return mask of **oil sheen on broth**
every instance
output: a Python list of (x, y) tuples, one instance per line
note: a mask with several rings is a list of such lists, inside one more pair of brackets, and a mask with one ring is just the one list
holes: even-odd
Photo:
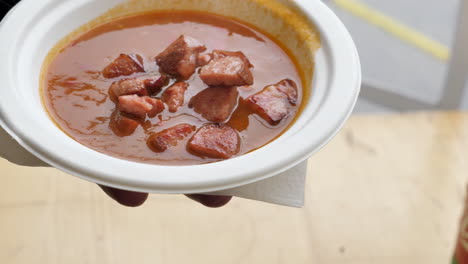
[[(272, 38), (252, 27), (234, 20), (213, 14), (197, 12), (171, 12), (145, 13), (144, 14), (120, 19), (100, 26), (84, 34), (64, 48), (52, 61), (44, 76), (43, 93), (45, 105), (52, 118), (61, 129), (76, 141), (94, 150), (114, 157), (138, 162), (162, 165), (193, 165), (214, 162), (221, 159), (203, 158), (192, 154), (185, 148), (190, 137), (180, 140), (177, 145), (162, 153), (154, 153), (146, 143), (151, 134), (184, 123), (200, 128), (209, 122), (187, 106), (192, 97), (208, 87), (200, 78), (198, 74), (199, 70), (186, 82), (190, 85), (185, 95), (185, 104), (175, 113), (170, 113), (167, 108), (155, 117), (145, 119), (132, 135), (124, 137), (117, 136), (110, 127), (111, 117), (116, 110), (116, 105), (110, 98), (108, 92), (110, 85), (117, 79), (105, 79), (100, 72), (120, 54), (137, 54), (142, 55), (146, 72), (159, 74), (159, 68), (154, 58), (181, 35), (190, 36), (205, 44), (209, 53), (213, 50), (242, 51), (254, 66), (251, 70), (254, 77), (254, 85), (237, 88), (240, 96), (237, 108), (227, 123), (239, 133), (241, 144), (239, 156), (261, 147), (270, 142), (282, 134), (294, 120), (299, 111), (303, 95), (302, 81), (296, 65), (287, 53)], [(290, 79), (297, 84), (298, 102), (289, 115), (277, 125), (273, 126), (252, 111), (247, 105), (244, 99), (261, 91), (267, 86), (285, 79)], [(170, 80), (172, 85), (176, 80)]]

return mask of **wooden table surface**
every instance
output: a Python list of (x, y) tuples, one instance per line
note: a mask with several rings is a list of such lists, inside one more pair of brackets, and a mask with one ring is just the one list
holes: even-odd
[(449, 262), (454, 243), (468, 176), (468, 114), (453, 113), (439, 114), (422, 113), (408, 115), (354, 116), (337, 138), (309, 162), (306, 208), (300, 209), (288, 208), (240, 199), (236, 199), (228, 206), (219, 210), (208, 209), (179, 196), (153, 195), (145, 206), (137, 209), (122, 208), (109, 199), (94, 185), (49, 168), (26, 168), (0, 160), (0, 170), (3, 186), (0, 196), (0, 263), (45, 263), (49, 264), (98, 263), (102, 264), (135, 263), (246, 264), (250, 263), (385, 264), (440, 264)]

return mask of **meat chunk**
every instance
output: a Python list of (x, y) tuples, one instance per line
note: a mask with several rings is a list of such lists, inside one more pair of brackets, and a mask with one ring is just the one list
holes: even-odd
[(151, 98), (146, 96), (142, 97), (135, 95), (126, 95), (118, 97), (119, 103), (119, 110), (125, 113), (130, 114), (136, 117), (141, 118), (145, 118), (147, 114), (149, 117), (153, 117), (164, 110), (164, 105), (162, 101), (157, 99)]
[(152, 105), (152, 109), (148, 112), (147, 113), (148, 117), (152, 118), (154, 117), (158, 114), (164, 111), (165, 107), (163, 102), (161, 100), (149, 97), (144, 97), (144, 100), (148, 103)]
[(177, 112), (180, 107), (183, 106), (184, 102), (185, 93), (187, 90), (189, 86), (187, 83), (183, 82), (178, 82), (169, 88), (163, 93), (162, 97), (162, 101), (166, 103), (168, 106), (170, 112), (173, 113)]
[(239, 51), (236, 52), (219, 50), (214, 50), (212, 54), (212, 58), (215, 59), (219, 59), (227, 57), (237, 57), (243, 60), (246, 65), (248, 65), (249, 68), (253, 68), (254, 66), (250, 61), (245, 55), (243, 52)]
[(242, 52), (213, 51), (213, 58), (210, 63), (202, 68), (200, 73), (200, 77), (208, 86), (236, 86), (253, 85), (253, 76), (250, 69), (252, 65)]
[(111, 119), (109, 125), (111, 129), (117, 136), (124, 137), (132, 135), (135, 131), (139, 125), (140, 123), (136, 120), (126, 116), (121, 112), (117, 110), (112, 114)]
[(189, 107), (194, 109), (194, 111), (202, 116), (209, 121), (217, 123), (221, 123), (227, 121), (237, 106), (239, 95), (238, 91), (236, 87), (211, 87), (202, 91), (193, 97), (189, 103)]
[(140, 79), (134, 78), (130, 78), (132, 79), (125, 79), (112, 83), (112, 84), (109, 89), (109, 94), (111, 98), (115, 103), (119, 97), (125, 95), (134, 95), (147, 96), (148, 94), (144, 81)]
[(160, 68), (162, 72), (166, 73), (175, 77), (184, 79), (185, 80), (191, 77), (195, 72), (197, 65), (198, 55), (206, 50), (205, 46), (197, 40), (187, 36), (182, 35), (165, 50), (156, 57), (156, 61)]
[(144, 72), (143, 59), (140, 55), (132, 54), (129, 55), (125, 54), (120, 54), (120, 56), (116, 59), (104, 69), (102, 73), (105, 78), (115, 78), (121, 76), (128, 76), (138, 72)]
[(219, 159), (228, 159), (236, 155), (240, 152), (240, 137), (236, 131), (227, 125), (210, 124), (200, 128), (190, 140), (187, 147), (189, 152), (198, 156)]
[(144, 84), (147, 90), (150, 95), (157, 95), (162, 89), (163, 88), (169, 84), (170, 79), (168, 76), (164, 75), (160, 76), (159, 76), (147, 79), (144, 80)]
[(296, 83), (293, 80), (285, 79), (276, 84), (268, 86), (258, 93), (247, 98), (247, 102), (253, 111), (265, 120), (272, 125), (278, 125), (284, 118), (288, 116), (291, 110), (292, 106), (296, 104), (298, 99)]
[(161, 153), (165, 151), (172, 146), (177, 146), (178, 142), (182, 140), (191, 134), (196, 130), (196, 127), (188, 124), (181, 124), (162, 131), (158, 133), (151, 135), (147, 141), (148, 147), (153, 151), (157, 153)]
[(169, 82), (169, 78), (166, 76), (157, 76), (159, 77), (147, 78), (149, 79), (134, 78), (124, 79), (113, 83), (108, 91), (112, 101), (116, 102), (119, 96), (127, 95), (131, 95), (135, 94), (141, 96), (154, 95), (160, 92), (163, 87)]
[(295, 82), (289, 79), (285, 79), (274, 85), (275, 86), (276, 86), (279, 91), (286, 95), (289, 101), (292, 105), (296, 105), (297, 104), (298, 96), (298, 90), (297, 86)]
[(212, 60), (213, 56), (212, 54), (208, 53), (204, 54), (202, 54), (198, 55), (197, 60), (197, 65), (198, 67), (202, 67), (208, 64)]

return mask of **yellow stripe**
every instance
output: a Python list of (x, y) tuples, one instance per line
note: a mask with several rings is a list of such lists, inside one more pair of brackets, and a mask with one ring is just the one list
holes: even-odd
[(409, 27), (382, 13), (367, 6), (363, 3), (357, 0), (334, 0), (335, 3), (342, 8), (347, 10), (359, 17), (391, 33), (401, 39), (444, 61), (448, 60), (450, 56), (450, 52), (449, 48), (438, 42)]

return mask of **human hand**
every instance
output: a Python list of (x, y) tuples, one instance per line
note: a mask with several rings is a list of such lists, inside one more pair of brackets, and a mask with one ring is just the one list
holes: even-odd
[[(122, 190), (117, 189), (104, 186), (100, 186), (105, 193), (120, 204), (129, 207), (136, 207), (140, 206), (145, 203), (148, 197), (148, 193), (141, 193)], [(230, 202), (233, 197), (225, 196), (214, 196), (198, 194), (193, 194), (189, 195), (185, 195), (189, 198), (205, 206), (212, 208), (218, 208), (223, 206)]]

